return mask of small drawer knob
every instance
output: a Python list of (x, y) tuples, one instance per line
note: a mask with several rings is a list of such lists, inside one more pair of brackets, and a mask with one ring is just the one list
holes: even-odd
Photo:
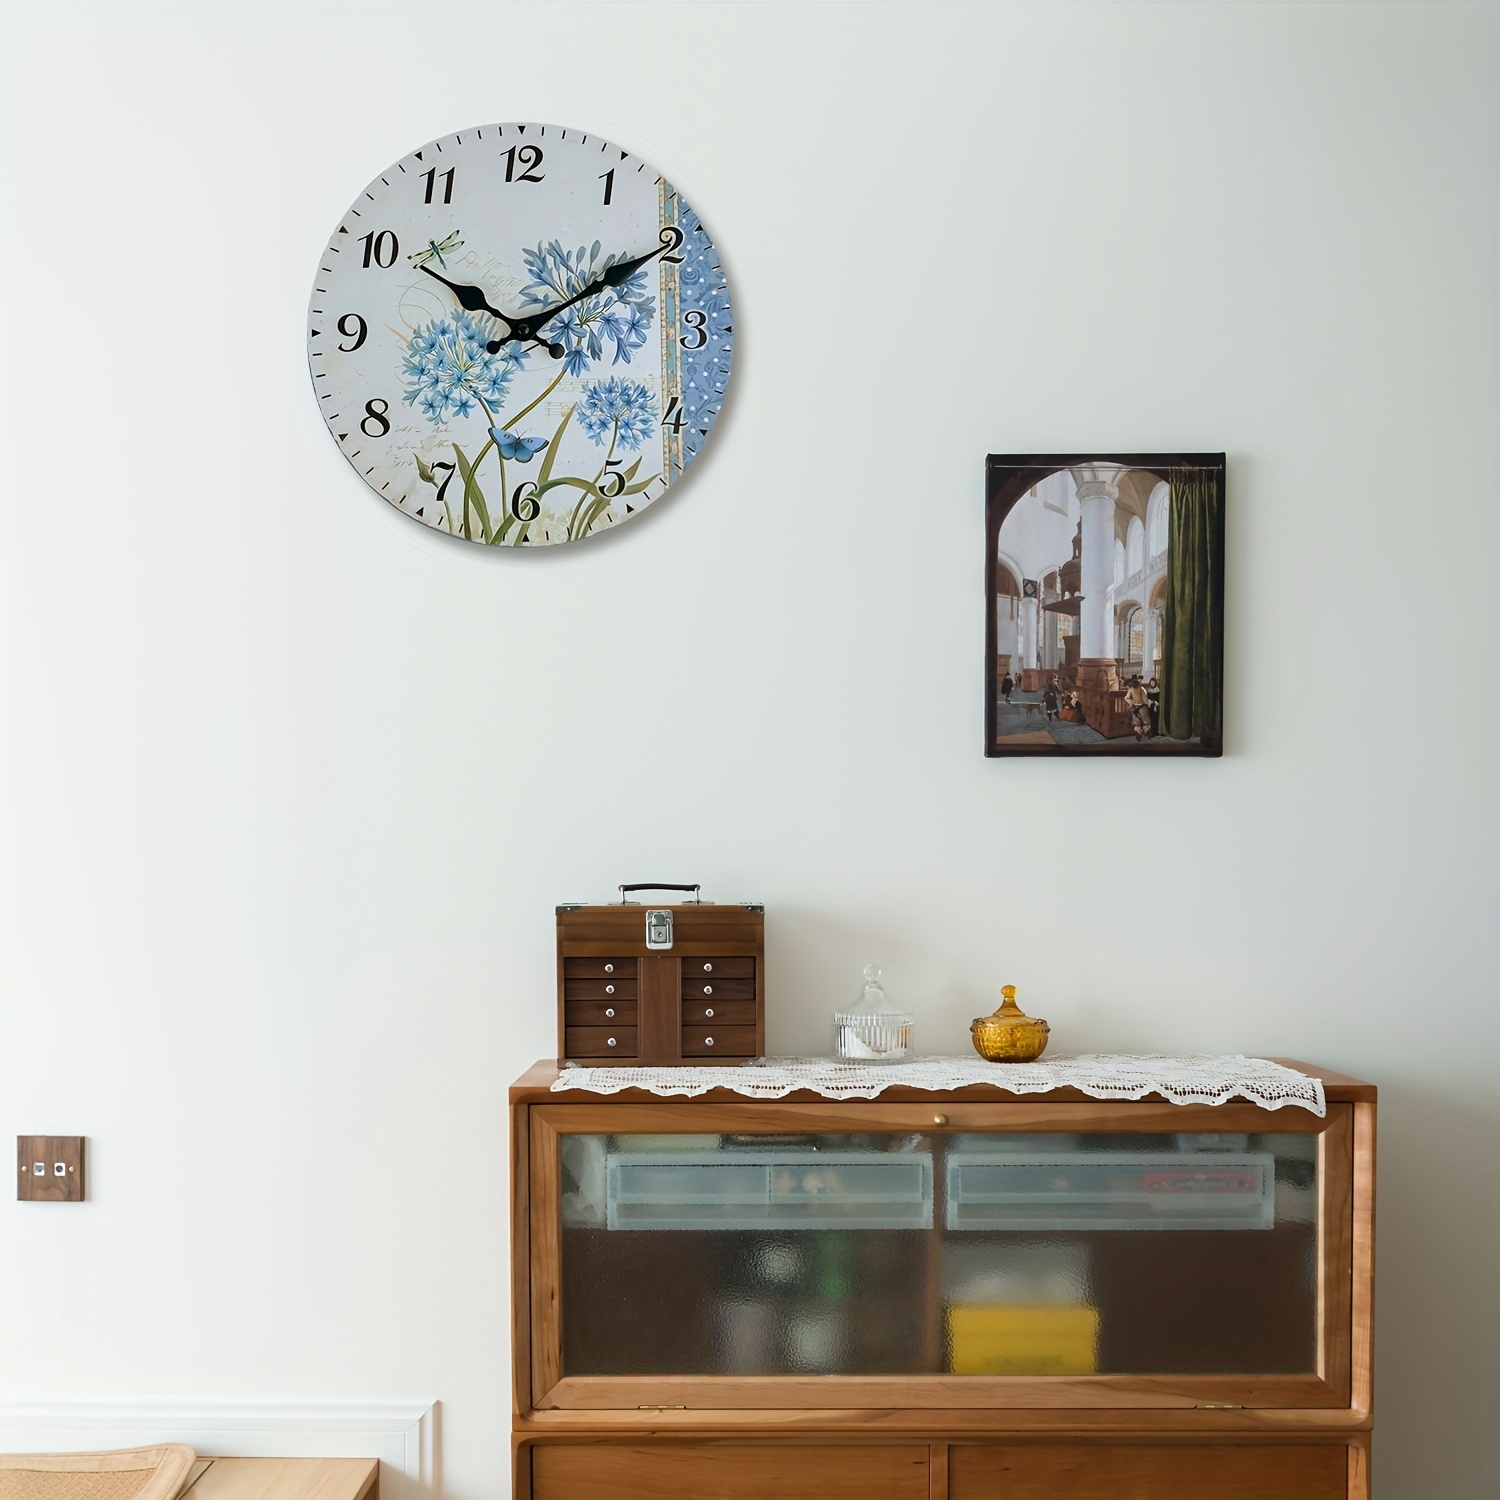
[(713, 966), (711, 962), (705, 962), (703, 965), (703, 970), (705, 973), (712, 972)]
[(934, 1125), (945, 1126), (949, 1123), (949, 1117), (945, 1114), (935, 1114), (933, 1118)]
[(607, 1045), (614, 1048), (617, 1044), (617, 1041), (615, 1037), (609, 1037), (607, 1040)]
[(605, 1013), (607, 1018), (613, 1018), (616, 1013), (614, 1007), (607, 1007)]
[(713, 1007), (707, 1007), (705, 1010), (705, 1018), (713, 1018), (715, 1013)]
[(615, 987), (612, 983), (605, 986), (605, 994), (613, 994), (615, 991)]
[(711, 1036), (705, 1038), (705, 1045), (711, 1048), (714, 1044), (714, 1040)]
[(604, 965), (604, 972), (607, 974), (614, 972), (614, 966), (611, 962)]
[(706, 995), (710, 995), (713, 993), (713, 989), (711, 985), (703, 985), (703, 993)]

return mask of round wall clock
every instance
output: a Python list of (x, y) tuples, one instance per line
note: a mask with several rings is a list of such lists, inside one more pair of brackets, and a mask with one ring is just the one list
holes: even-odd
[(319, 406), (338, 445), (359, 475), (385, 500), (429, 527), (485, 545), (538, 546), (576, 541), (617, 524), (661, 496), (699, 453), (722, 406), (731, 366), (732, 324), (727, 283), (717, 252), (694, 211), (652, 167), (597, 135), (553, 125), (507, 123), (480, 127), (433, 141), (382, 172), (355, 200), (322, 256), (309, 308), (309, 362)]

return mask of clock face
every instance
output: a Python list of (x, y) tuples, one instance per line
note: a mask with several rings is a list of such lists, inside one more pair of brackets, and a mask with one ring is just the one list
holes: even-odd
[(721, 409), (730, 371), (732, 328), (728, 287), (718, 254), (692, 208), (650, 166), (600, 137), (552, 125), (510, 123), (478, 127), (427, 144), (377, 176), (349, 209), (320, 261), (309, 313), (309, 361), (319, 407), (344, 456), (378, 495), (427, 526), (482, 545), (539, 546), (576, 541), (617, 524), (661, 496), (699, 453)]

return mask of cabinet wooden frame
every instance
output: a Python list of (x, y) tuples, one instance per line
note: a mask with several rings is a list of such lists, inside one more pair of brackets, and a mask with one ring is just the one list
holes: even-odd
[[(950, 1103), (938, 1094), (930, 1103), (710, 1103), (665, 1100), (625, 1104), (593, 1099), (521, 1107), (514, 1122), (529, 1161), (525, 1278), (517, 1276), (517, 1294), (524, 1285), (530, 1328), (517, 1328), (517, 1410), (536, 1420), (595, 1422), (617, 1412), (639, 1422), (644, 1412), (678, 1425), (733, 1421), (733, 1413), (754, 1413), (764, 1420), (813, 1413), (903, 1413), (913, 1423), (940, 1411), (949, 1429), (967, 1412), (1051, 1415), (1067, 1411), (1096, 1422), (1109, 1412), (1204, 1417), (1236, 1409), (1296, 1425), (1315, 1414), (1340, 1426), (1368, 1420), (1368, 1324), (1356, 1335), (1355, 1302), (1368, 1295), (1368, 1234), (1367, 1202), (1353, 1163), (1358, 1103), (1332, 1103), (1324, 1120), (1300, 1109), (1264, 1110), (1249, 1106), (1180, 1106), (1152, 1103)], [(1092, 1131), (1194, 1131), (1315, 1134), (1319, 1137), (1319, 1274), (1317, 1278), (1317, 1369), (1306, 1376), (689, 1376), (566, 1376), (562, 1370), (561, 1285), (561, 1184), (558, 1149), (564, 1134), (930, 1133)], [(1356, 1348), (1361, 1352), (1358, 1387), (1353, 1381)], [(521, 1379), (530, 1387), (522, 1405)]]

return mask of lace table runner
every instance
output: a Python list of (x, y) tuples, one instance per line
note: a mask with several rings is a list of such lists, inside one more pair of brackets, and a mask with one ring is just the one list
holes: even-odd
[(816, 1058), (767, 1058), (743, 1066), (622, 1067), (566, 1067), (552, 1084), (551, 1091), (579, 1090), (606, 1095), (637, 1088), (659, 1096), (697, 1096), (714, 1089), (725, 1089), (750, 1098), (773, 1099), (804, 1089), (830, 1099), (871, 1099), (892, 1086), (945, 1092), (983, 1084), (1018, 1094), (1042, 1094), (1058, 1088), (1074, 1088), (1093, 1098), (1137, 1100), (1156, 1093), (1174, 1104), (1220, 1105), (1236, 1098), (1273, 1111), (1292, 1104), (1324, 1117), (1327, 1107), (1321, 1080), (1266, 1060), (1236, 1055), (1096, 1055), (1064, 1056), (1028, 1064), (993, 1064), (974, 1057), (922, 1057), (905, 1064), (871, 1065)]

